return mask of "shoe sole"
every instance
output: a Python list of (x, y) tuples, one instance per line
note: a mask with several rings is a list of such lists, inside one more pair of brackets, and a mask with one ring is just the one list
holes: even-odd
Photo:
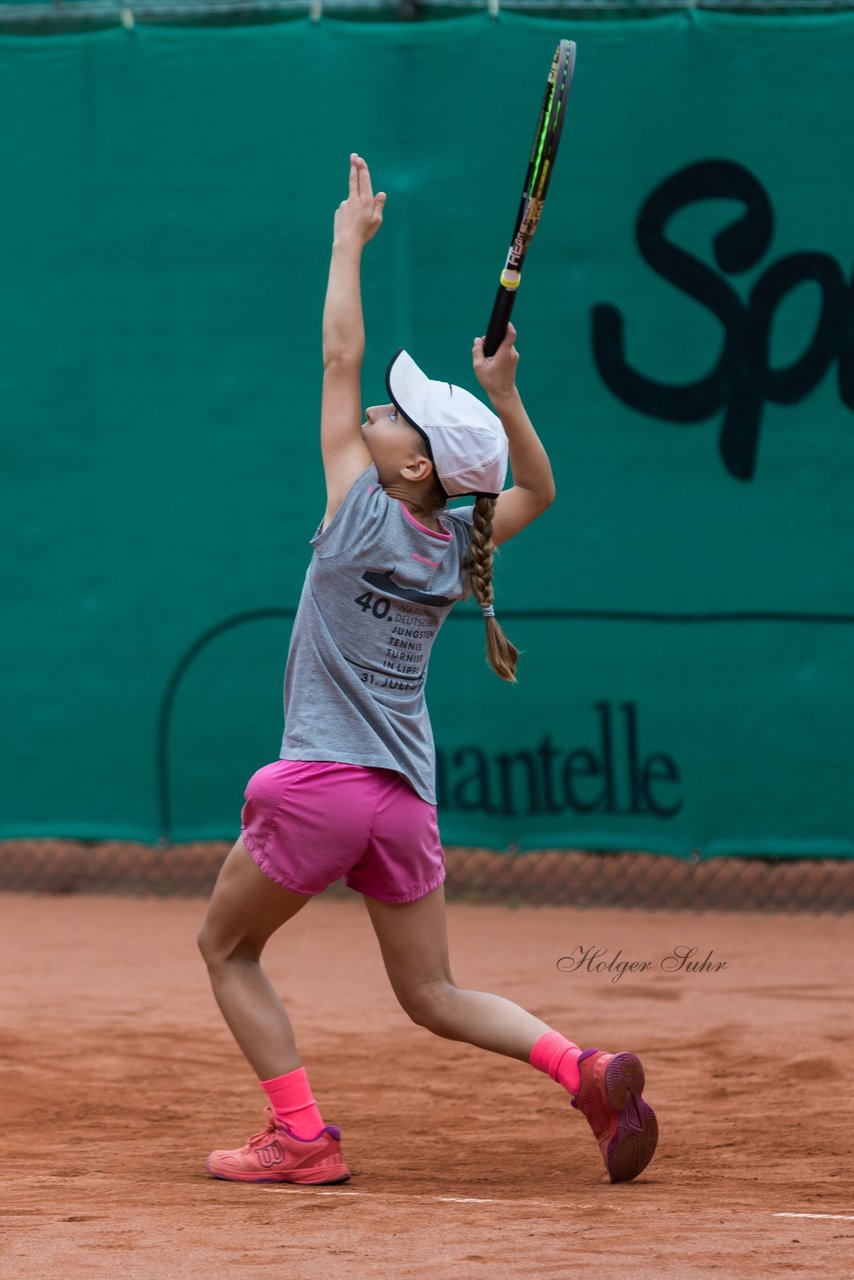
[(633, 1053), (617, 1053), (604, 1071), (603, 1086), (608, 1105), (617, 1112), (617, 1130), (608, 1145), (606, 1162), (611, 1182), (627, 1181), (636, 1177), (648, 1166), (655, 1152), (658, 1140), (658, 1126), (655, 1112), (641, 1097), (645, 1081), (643, 1065)]
[(207, 1172), (213, 1177), (220, 1180), (254, 1183), (286, 1183), (300, 1185), (337, 1185), (350, 1180), (351, 1174), (344, 1165), (335, 1168), (315, 1171), (296, 1172), (292, 1174), (260, 1174), (249, 1171), (245, 1173), (235, 1172), (223, 1173), (211, 1167), (210, 1162), (206, 1162)]

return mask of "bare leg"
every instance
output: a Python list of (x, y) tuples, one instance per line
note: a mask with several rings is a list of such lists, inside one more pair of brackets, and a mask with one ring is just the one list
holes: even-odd
[(207, 965), (215, 999), (234, 1037), (260, 1080), (270, 1080), (300, 1067), (291, 1021), (259, 962), (262, 949), (271, 935), (312, 899), (277, 887), (257, 866), (239, 839), (221, 869), (198, 941)]
[(552, 1028), (513, 1002), (498, 995), (458, 988), (452, 978), (449, 964), (444, 890), (441, 886), (415, 903), (391, 904), (365, 897), (365, 901), (379, 944), (391, 985), (401, 1005), (414, 1021), (444, 1038), (461, 1041), (526, 1062), (535, 1042)]
[[(509, 1000), (490, 994), (456, 988), (449, 966), (443, 886), (413, 904), (388, 904), (365, 898), (393, 989), (402, 1006), (416, 1023), (445, 1038), (463, 1041), (528, 1063), (534, 1043), (553, 1029)], [(611, 1182), (632, 1180), (647, 1167), (656, 1149), (658, 1131), (655, 1113), (642, 1096), (645, 1070), (634, 1053), (609, 1054), (592, 1051), (585, 1080), (582, 1076), (579, 1087), (560, 1077), (559, 1082), (576, 1095), (576, 1105), (587, 1121), (597, 1141)]]

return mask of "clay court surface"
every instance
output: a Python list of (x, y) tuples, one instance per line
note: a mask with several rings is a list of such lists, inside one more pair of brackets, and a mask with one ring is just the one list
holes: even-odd
[[(266, 965), (294, 1020), (300, 1051), (326, 1121), (340, 1124), (352, 1181), (320, 1189), (236, 1185), (207, 1178), (202, 1161), (212, 1147), (238, 1145), (263, 1126), (263, 1096), (220, 1019), (194, 942), (206, 902), (119, 897), (0, 895), (2, 963), (2, 1275), (32, 1280), (105, 1276), (173, 1280), (219, 1276), (321, 1278), (607, 1276), (649, 1277), (850, 1276), (854, 1270), (854, 1080), (850, 997), (854, 934), (850, 916), (772, 916), (448, 903), (453, 972), (458, 985), (506, 994), (584, 1046), (631, 1049), (642, 1055), (662, 1134), (656, 1159), (636, 1183), (610, 1186), (588, 1127), (556, 1084), (524, 1064), (439, 1038), (408, 1022), (390, 991), (361, 898), (314, 900), (269, 945)], [(613, 973), (561, 972), (556, 963), (581, 944), (653, 966), (612, 982)], [(659, 963), (679, 944), (727, 963), (720, 972), (665, 973)]]

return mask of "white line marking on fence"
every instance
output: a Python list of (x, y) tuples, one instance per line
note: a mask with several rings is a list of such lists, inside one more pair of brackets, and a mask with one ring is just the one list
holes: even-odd
[(783, 1213), (775, 1213), (774, 1216), (788, 1218), (826, 1219), (835, 1220), (854, 1221), (854, 1215), (822, 1213), (800, 1213), (787, 1212)]

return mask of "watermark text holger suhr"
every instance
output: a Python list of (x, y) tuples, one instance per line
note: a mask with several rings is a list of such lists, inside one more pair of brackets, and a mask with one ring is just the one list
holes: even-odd
[(581, 972), (611, 975), (611, 983), (616, 983), (627, 973), (644, 973), (656, 968), (665, 973), (717, 973), (726, 968), (726, 960), (714, 960), (714, 951), (710, 948), (703, 959), (698, 959), (698, 947), (679, 944), (657, 961), (622, 959), (621, 948), (609, 959), (608, 948), (579, 944), (571, 953), (558, 959), (556, 968), (565, 973)]

